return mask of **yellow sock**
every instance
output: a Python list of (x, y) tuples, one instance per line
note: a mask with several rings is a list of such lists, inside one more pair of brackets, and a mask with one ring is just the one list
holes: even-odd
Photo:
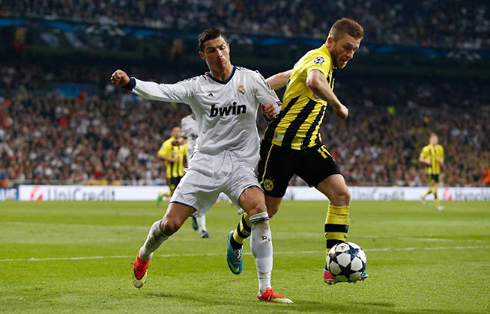
[(326, 247), (327, 253), (335, 245), (339, 243), (345, 242), (349, 226), (349, 206), (335, 206), (330, 204), (328, 208), (325, 224), (325, 229)]
[(431, 189), (433, 189), (434, 199), (434, 205), (437, 207), (439, 204), (439, 202), (437, 194), (437, 190), (434, 186), (434, 188)]
[(430, 188), (429, 189), (423, 196), (422, 194), (422, 198), (424, 198), (429, 195), (434, 191), (432, 190), (434, 189)]
[(234, 232), (233, 237), (234, 242), (235, 242), (240, 245), (243, 245), (244, 241), (251, 235), (251, 224), (249, 219), (249, 215), (246, 213), (244, 213), (241, 218)]

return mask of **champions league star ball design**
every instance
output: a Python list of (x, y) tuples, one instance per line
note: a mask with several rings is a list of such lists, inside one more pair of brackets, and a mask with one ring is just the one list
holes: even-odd
[(340, 243), (332, 247), (327, 256), (327, 268), (338, 281), (345, 282), (357, 282), (366, 268), (367, 262), (366, 256), (361, 247), (354, 243), (350, 242)]

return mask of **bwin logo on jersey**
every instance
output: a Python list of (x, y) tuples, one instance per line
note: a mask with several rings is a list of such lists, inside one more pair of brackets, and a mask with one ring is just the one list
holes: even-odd
[(231, 106), (217, 108), (215, 104), (211, 105), (211, 108), (210, 117), (214, 117), (218, 116), (218, 114), (221, 116), (238, 115), (239, 114), (246, 113), (246, 106), (244, 105), (238, 105), (238, 107), (236, 102), (233, 102)]

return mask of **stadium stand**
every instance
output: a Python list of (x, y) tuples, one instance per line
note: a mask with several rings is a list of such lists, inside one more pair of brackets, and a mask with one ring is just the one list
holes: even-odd
[(191, 31), (197, 31), (210, 26), (218, 26), (231, 32), (283, 36), (301, 36), (324, 38), (325, 34), (322, 30), (329, 29), (329, 23), (343, 16), (348, 16), (357, 20), (367, 29), (366, 41), (378, 43), (418, 46), (471, 48), (477, 49), (490, 47), (490, 39), (486, 35), (490, 30), (489, 4), (484, 1), (456, 1), (434, 0), (413, 1), (407, 0), (398, 1), (392, 5), (386, 5), (385, 1), (374, 0), (366, 1), (333, 1), (325, 5), (324, 1), (314, 0), (271, 1), (249, 0), (216, 1), (208, 0), (166, 0), (162, 1), (152, 0), (126, 1), (93, 0), (89, 1), (59, 0), (46, 1), (36, 0), (5, 0), (0, 3), (0, 16), (12, 17), (19, 16), (54, 20), (58, 19), (79, 22), (85, 22), (109, 25), (139, 25), (162, 29), (173, 29)]

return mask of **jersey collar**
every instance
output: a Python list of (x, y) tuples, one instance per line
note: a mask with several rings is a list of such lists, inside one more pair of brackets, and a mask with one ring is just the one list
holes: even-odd
[(321, 47), (322, 51), (327, 55), (329, 56), (330, 60), (331, 60), (330, 65), (331, 70), (336, 69), (336, 67), (334, 67), (333, 63), (333, 59), (327, 46), (325, 45), (327, 44), (323, 44)]
[(222, 81), (214, 77), (211, 72), (207, 72), (207, 75), (213, 80), (221, 84), (226, 84), (231, 80), (235, 73), (236, 67), (234, 66), (232, 66), (232, 71), (229, 77), (224, 81)]

